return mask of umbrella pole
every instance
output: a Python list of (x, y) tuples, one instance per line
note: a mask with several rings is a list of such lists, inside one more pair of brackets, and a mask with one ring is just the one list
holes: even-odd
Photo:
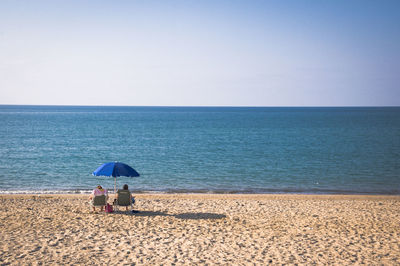
[(116, 176), (115, 178), (114, 191), (115, 194), (116, 192)]

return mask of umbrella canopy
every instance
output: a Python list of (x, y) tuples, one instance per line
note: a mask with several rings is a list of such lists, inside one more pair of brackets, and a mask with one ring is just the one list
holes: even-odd
[(121, 176), (133, 177), (137, 177), (141, 175), (131, 167), (129, 165), (119, 162), (107, 162), (109, 163), (105, 163), (96, 169), (92, 174), (95, 176), (113, 176), (115, 179), (115, 185), (114, 192), (116, 192), (116, 177)]

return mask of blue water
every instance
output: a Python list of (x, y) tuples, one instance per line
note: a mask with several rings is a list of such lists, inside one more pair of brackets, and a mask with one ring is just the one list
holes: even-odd
[(273, 108), (187, 107), (78, 107), (56, 106), (2, 106), (0, 108), (0, 193), (48, 192), (77, 193), (87, 192), (99, 183), (112, 190), (115, 180), (105, 177), (95, 177), (90, 174), (104, 162), (119, 161), (129, 164), (142, 175), (137, 178), (118, 178), (118, 187), (126, 183), (137, 192), (191, 192), (242, 193), (319, 193), (400, 194), (400, 107), (374, 108)]

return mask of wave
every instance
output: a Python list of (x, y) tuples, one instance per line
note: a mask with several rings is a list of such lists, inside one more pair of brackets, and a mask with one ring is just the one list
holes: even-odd
[[(314, 195), (323, 194), (332, 194), (367, 195), (400, 195), (400, 190), (396, 189), (383, 191), (367, 191), (324, 189), (280, 189), (259, 188), (255, 189), (238, 189), (234, 190), (230, 189), (173, 189), (151, 190), (130, 190), (136, 194), (316, 194)], [(0, 194), (89, 194), (93, 191), (90, 189), (58, 189), (53, 190), (0, 190)], [(113, 193), (113, 189), (108, 189), (109, 193)]]

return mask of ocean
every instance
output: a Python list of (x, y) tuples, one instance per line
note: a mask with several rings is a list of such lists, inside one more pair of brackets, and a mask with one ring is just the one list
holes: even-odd
[(136, 193), (158, 192), (163, 193), (292, 193), (317, 194), (400, 194), (400, 107), (189, 107), (96, 107), (74, 106), (18, 106), (0, 105), (0, 193), (88, 193), (98, 184), (113, 191), (114, 178), (92, 176), (92, 172), (104, 162), (119, 161), (130, 165), (142, 175), (136, 178), (118, 177), (118, 188), (126, 183)]

